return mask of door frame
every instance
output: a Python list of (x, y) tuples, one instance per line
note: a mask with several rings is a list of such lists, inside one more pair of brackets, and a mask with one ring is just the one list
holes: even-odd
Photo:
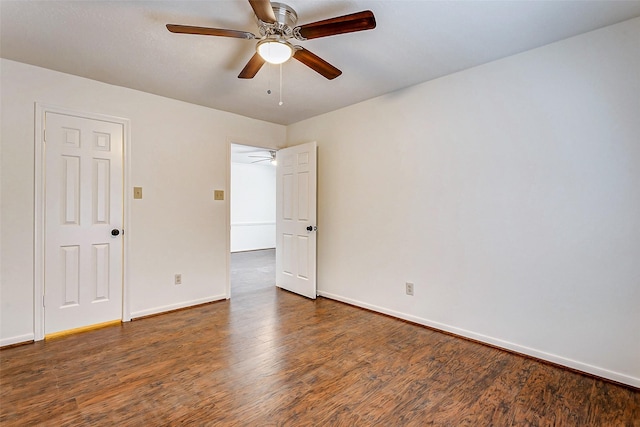
[(123, 126), (123, 231), (123, 265), (122, 322), (131, 321), (129, 302), (129, 270), (128, 266), (129, 242), (130, 206), (126, 191), (130, 186), (130, 123), (129, 119), (97, 113), (85, 112), (48, 104), (35, 102), (34, 161), (34, 256), (34, 341), (44, 340), (45, 323), (44, 308), (44, 281), (45, 239), (45, 178), (46, 154), (44, 147), (45, 113), (55, 113), (115, 123)]

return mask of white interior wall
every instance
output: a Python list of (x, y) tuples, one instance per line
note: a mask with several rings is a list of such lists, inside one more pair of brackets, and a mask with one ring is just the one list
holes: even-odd
[[(319, 148), (318, 287), (320, 294), (484, 341), (625, 383), (640, 387), (640, 18), (612, 26), (387, 95), (287, 127), (288, 145), (315, 140)], [(415, 296), (405, 296), (405, 282), (415, 283)]]
[(276, 218), (275, 210), (276, 190), (276, 168), (270, 164), (252, 164), (231, 162), (231, 190), (230, 194), (231, 206), (231, 252), (275, 248), (276, 240), (275, 222)]
[[(143, 186), (143, 200), (132, 200), (132, 189), (126, 189), (126, 201), (131, 205), (131, 219), (126, 235), (129, 242), (129, 285), (131, 314), (135, 317), (227, 297), (228, 201), (213, 201), (213, 189), (226, 190), (229, 160), (229, 141), (258, 140), (269, 148), (274, 148), (285, 139), (285, 127), (236, 115), (2, 59), (0, 71), (2, 121), (1, 136), (2, 157), (1, 182), (1, 232), (0, 345), (33, 339), (33, 330), (34, 124), (34, 101), (75, 110), (106, 114), (130, 119), (131, 127), (131, 186)], [(183, 284), (179, 286), (173, 284), (175, 273), (182, 273)]]

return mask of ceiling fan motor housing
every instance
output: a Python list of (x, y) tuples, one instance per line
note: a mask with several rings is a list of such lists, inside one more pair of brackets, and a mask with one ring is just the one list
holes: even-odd
[(280, 35), (289, 38), (293, 36), (293, 29), (297, 22), (298, 17), (294, 9), (285, 4), (273, 2), (271, 4), (276, 19), (276, 23), (266, 23), (259, 19), (258, 20), (259, 31), (262, 36)]

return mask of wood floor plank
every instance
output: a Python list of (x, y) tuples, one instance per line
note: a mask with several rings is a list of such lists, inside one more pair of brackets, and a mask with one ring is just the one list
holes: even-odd
[(206, 426), (491, 426), (529, 425), (534, 426), (640, 426), (640, 391), (581, 374), (323, 298), (312, 301), (258, 282), (252, 291), (250, 279), (244, 280), (240, 290), (235, 290), (231, 300), (139, 320), (112, 327), (0, 351), (0, 425), (5, 426), (79, 426), (201, 425)]
[(589, 398), (586, 402), (586, 417), (585, 424), (591, 424), (600, 423), (600, 425), (625, 426), (640, 427), (640, 392), (635, 391), (624, 387), (620, 387), (610, 383), (599, 381), (594, 381), (592, 386), (591, 393), (588, 393)]
[(532, 366), (537, 363), (523, 357), (512, 357), (508, 354), (507, 362), (502, 371), (478, 398), (476, 402), (467, 409), (460, 421), (460, 426), (492, 425), (515, 425), (514, 416), (516, 409), (515, 399), (526, 382), (531, 372)]

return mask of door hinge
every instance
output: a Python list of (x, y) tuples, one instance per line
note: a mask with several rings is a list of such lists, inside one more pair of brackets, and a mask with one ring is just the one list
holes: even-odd
[(45, 307), (45, 295), (43, 295), (42, 300), (42, 306)]
[(43, 140), (45, 143), (47, 139), (46, 130), (45, 128), (43, 131)]

